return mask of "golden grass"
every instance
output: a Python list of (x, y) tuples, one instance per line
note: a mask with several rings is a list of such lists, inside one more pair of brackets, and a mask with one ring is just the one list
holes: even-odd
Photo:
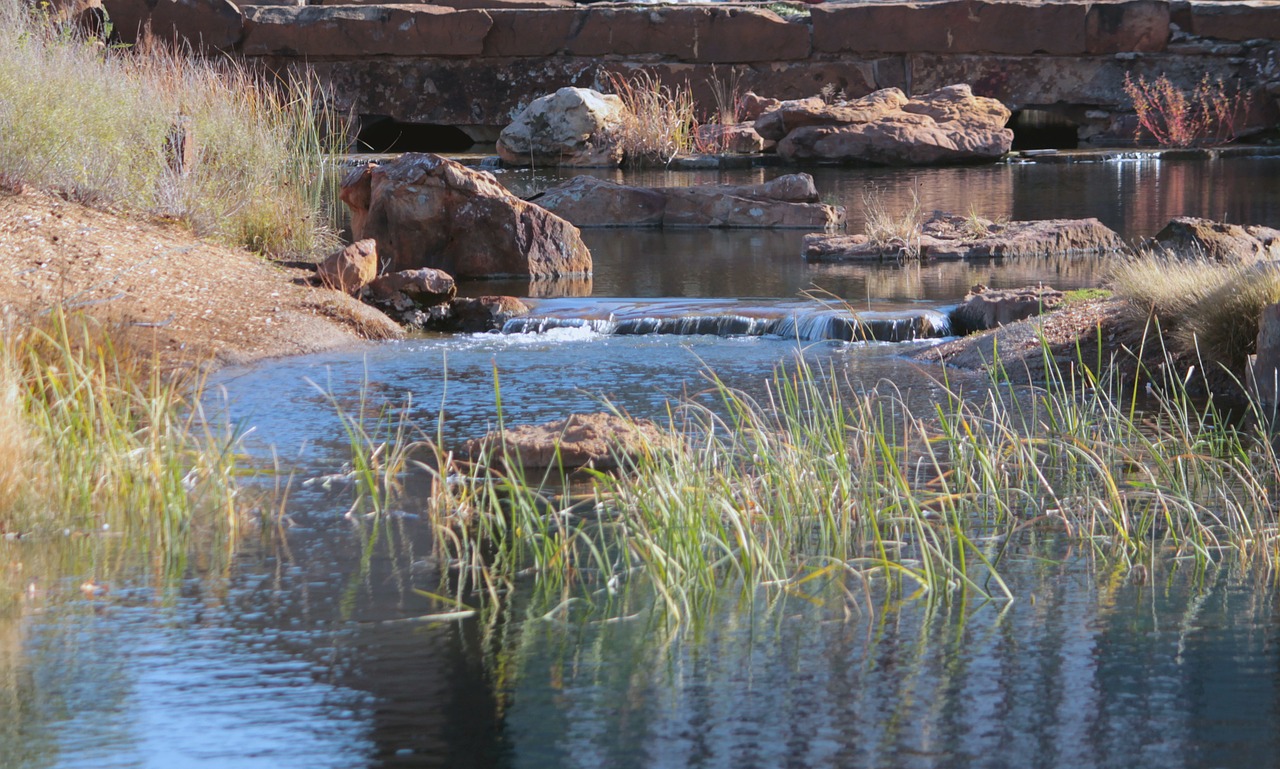
[(302, 255), (326, 249), (336, 241), (320, 206), (320, 172), (327, 131), (337, 123), (326, 117), (321, 91), (311, 82), (274, 83), (230, 59), (199, 59), (188, 52), (144, 41), (130, 50), (109, 49), (53, 26), (18, 0), (0, 0), (0, 175), (10, 186), (20, 183), (54, 189), (91, 205), (175, 218), (189, 225), (197, 234), (274, 255)]
[(621, 100), (627, 109), (619, 140), (623, 148), (625, 162), (633, 166), (666, 165), (679, 154), (693, 152), (697, 128), (696, 107), (691, 91), (685, 86), (670, 87), (662, 83), (657, 76), (641, 71), (628, 79), (612, 73), (605, 74), (608, 85)]

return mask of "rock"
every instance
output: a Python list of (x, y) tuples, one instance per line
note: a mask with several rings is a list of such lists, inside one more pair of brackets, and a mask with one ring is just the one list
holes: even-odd
[(759, 185), (708, 185), (692, 187), (633, 187), (592, 177), (580, 176), (546, 191), (536, 199), (540, 205), (581, 227), (698, 227), (735, 228), (840, 227), (846, 218), (844, 208), (820, 203), (812, 177), (807, 174), (789, 174)]
[(697, 145), (701, 151), (710, 153), (753, 154), (766, 150), (766, 142), (755, 130), (751, 122), (731, 125), (710, 124), (699, 126), (697, 130)]
[(340, 198), (350, 207), (354, 237), (375, 239), (388, 271), (396, 272), (427, 267), (443, 270), (458, 278), (484, 278), (518, 276), (541, 278), (590, 274), (592, 267), (590, 254), (575, 226), (542, 208), (513, 196), (487, 172), (478, 171), (434, 154), (407, 153), (382, 165), (373, 163), (352, 172), (343, 182)]
[(529, 313), (529, 307), (518, 298), (507, 296), (484, 296), (476, 298), (461, 298), (452, 300), (448, 306), (448, 312), (444, 320), (432, 330), (453, 331), (471, 333), (500, 330), (509, 319)]
[(498, 154), (504, 162), (516, 165), (591, 167), (618, 166), (623, 158), (623, 151), (618, 140), (628, 113), (617, 95), (605, 95), (590, 89), (565, 87), (552, 94), (536, 99), (526, 108), (501, 132), (497, 145)]
[(188, 42), (197, 49), (212, 48), (227, 50), (239, 45), (244, 35), (244, 20), (238, 7), (229, 0), (103, 0), (102, 5), (106, 9), (114, 31), (125, 44), (137, 43), (140, 30), (149, 25), (151, 34), (160, 42), (170, 42), (176, 39)]
[(248, 56), (299, 56), (306, 58), (353, 56), (479, 56), (483, 51), (485, 38), (493, 24), (489, 14), (480, 10), (456, 10), (432, 5), (308, 6), (268, 6), (246, 5), (242, 54)]
[(1005, 258), (1058, 255), (1086, 255), (1126, 251), (1127, 247), (1118, 234), (1095, 219), (1065, 220), (1042, 220), (999, 223), (975, 217), (962, 217), (935, 212), (923, 225), (919, 235), (910, 242), (872, 243), (866, 235), (836, 236), (814, 234), (806, 236), (803, 248), (804, 259), (811, 262), (869, 261), (888, 259), (914, 258), (942, 260)]
[(362, 239), (331, 255), (320, 264), (317, 271), (317, 276), (322, 285), (351, 295), (355, 295), (377, 277), (378, 257), (376, 242), (372, 239)]
[(1264, 307), (1259, 319), (1259, 328), (1256, 344), (1256, 355), (1251, 356), (1247, 370), (1250, 392), (1255, 394), (1261, 404), (1273, 407), (1277, 405), (1280, 388), (1280, 302)]
[[(870, 120), (832, 125), (810, 125), (792, 129), (778, 145), (778, 154), (789, 161), (830, 161), (867, 163), (883, 165), (936, 165), (996, 160), (1008, 153), (1014, 133), (1004, 126), (1012, 113), (996, 100), (974, 96), (968, 85), (951, 85), (908, 101), (892, 111), (869, 109), (848, 110), (849, 115), (867, 115)], [(878, 103), (886, 108), (897, 99), (881, 96)], [(839, 116), (839, 108), (831, 108), (821, 115)], [(757, 130), (768, 115), (757, 121)], [(874, 93), (859, 102), (878, 96)]]
[(742, 118), (753, 122), (766, 112), (771, 111), (782, 103), (777, 99), (759, 96), (754, 91), (748, 91), (738, 100)]
[(1154, 238), (1150, 245), (1169, 254), (1183, 258), (1204, 258), (1220, 261), (1251, 261), (1280, 259), (1280, 231), (1270, 228), (1255, 225), (1243, 226), (1194, 217), (1177, 217), (1169, 222)]
[(561, 468), (566, 470), (587, 467), (603, 470), (613, 470), (629, 464), (659, 447), (670, 438), (650, 420), (634, 420), (607, 413), (572, 414), (566, 419), (540, 425), (523, 425), (493, 432), (480, 439), (468, 441), (463, 450), (473, 458), (483, 454), (486, 449), (493, 449), (500, 457), (504, 450), (520, 465), (527, 468)]
[(451, 301), (456, 295), (456, 285), (453, 277), (440, 270), (424, 268), (417, 270), (403, 271), (377, 277), (366, 287), (363, 298), (407, 326), (418, 328), (425, 328), (444, 319), (448, 311), (436, 309)]
[(818, 97), (792, 101), (781, 102), (775, 107), (761, 114), (755, 123), (756, 131), (766, 139), (781, 140), (790, 132), (805, 126), (835, 126), (868, 123), (883, 118), (901, 110), (911, 102), (899, 88), (884, 88), (856, 100), (830, 104)]
[(1063, 292), (1045, 286), (1030, 286), (1018, 289), (992, 290), (983, 285), (979, 284), (974, 286), (952, 313), (951, 318), (953, 333), (962, 335), (990, 329), (1042, 314), (1061, 305), (1064, 300)]

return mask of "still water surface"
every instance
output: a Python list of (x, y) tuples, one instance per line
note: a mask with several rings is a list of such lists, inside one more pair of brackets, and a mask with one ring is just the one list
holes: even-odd
[[(850, 616), (828, 605), (724, 606), (705, 624), (675, 632), (648, 617), (595, 625), (527, 618), (518, 600), (490, 626), (473, 620), (434, 624), (403, 621), (440, 608), (412, 590), (439, 586), (427, 534), (412, 505), (382, 526), (346, 519), (349, 489), (295, 484), (280, 533), (253, 542), (229, 562), (194, 560), (174, 582), (157, 566), (126, 557), (120, 542), (95, 536), (62, 543), (0, 542), (0, 559), (24, 594), (18, 615), (0, 618), (0, 767), (992, 767), (1275, 766), (1280, 751), (1280, 622), (1272, 577), (1237, 563), (1198, 571), (1161, 564), (1144, 584), (1099, 568), (1090, 555), (1049, 539), (1024, 542), (1002, 571), (1018, 598), (1010, 607), (970, 605), (933, 610), (906, 596), (875, 595)], [(363, 390), (373, 402), (405, 403), (415, 417), (432, 422), (443, 408), (450, 444), (484, 433), (495, 419), (494, 372), (510, 422), (545, 420), (610, 402), (638, 416), (662, 416), (668, 400), (704, 388), (707, 368), (737, 387), (755, 388), (780, 363), (802, 356), (868, 387), (886, 379), (922, 404), (939, 395), (933, 372), (906, 362), (894, 344), (799, 343), (782, 337), (614, 336), (562, 327), (543, 334), (438, 337), (272, 362), (219, 375), (231, 417), (246, 427), (249, 451), (298, 469), (298, 480), (339, 470), (345, 450), (331, 400), (353, 411)], [(624, 305), (642, 312), (697, 313), (735, 305), (777, 308), (816, 284), (868, 309), (932, 308), (954, 303), (970, 285), (1096, 285), (1102, 266), (1083, 260), (944, 266), (808, 267), (798, 258), (800, 233), (588, 232), (598, 271), (589, 289), (546, 300), (543, 309), (587, 318)], [(1270, 159), (1193, 162), (1016, 165), (921, 171), (818, 171), (818, 190), (857, 212), (868, 187), (905, 204), (914, 188), (925, 206), (1017, 218), (1097, 216), (1132, 239), (1152, 234), (1171, 216), (1187, 213), (1280, 227), (1280, 164)], [(501, 177), (515, 188), (545, 186), (546, 176), (514, 171)], [(110, 592), (90, 599), (77, 588), (87, 577), (111, 578)], [(706, 175), (660, 173), (643, 181), (685, 184)], [(528, 289), (477, 284), (472, 293)]]

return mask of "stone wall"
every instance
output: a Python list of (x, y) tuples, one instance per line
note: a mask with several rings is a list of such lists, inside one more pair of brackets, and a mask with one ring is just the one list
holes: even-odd
[(1271, 125), (1280, 88), (1280, 0), (1213, 1), (1107, 0), (1100, 2), (1028, 2), (1020, 0), (931, 0), (927, 2), (837, 2), (795, 7), (785, 17), (760, 5), (629, 6), (609, 4), (575, 5), (565, 0), (443, 0), (438, 4), (382, 5), (362, 2), (236, 5), (229, 0), (102, 0), (126, 41), (146, 18), (160, 36), (181, 35), (200, 45), (233, 52), (276, 69), (308, 66), (333, 88), (342, 109), (406, 122), (460, 127), (478, 138), (489, 138), (531, 99), (566, 85), (601, 87), (605, 74), (647, 69), (670, 83), (688, 83), (710, 104), (709, 80), (737, 74), (744, 87), (778, 99), (810, 96), (827, 87), (853, 98), (890, 85), (917, 94), (955, 81), (972, 83), (976, 93), (997, 98), (1014, 110), (1033, 109), (1055, 113), (1080, 124), (1081, 137), (1121, 141), (1133, 135), (1133, 119), (1122, 87), (1126, 75), (1165, 76), (1187, 89), (1207, 75), (1254, 92), (1253, 125)]

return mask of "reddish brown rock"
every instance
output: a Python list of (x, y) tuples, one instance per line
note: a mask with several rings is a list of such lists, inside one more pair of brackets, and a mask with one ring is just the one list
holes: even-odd
[(358, 241), (331, 255), (320, 264), (317, 270), (317, 276), (323, 286), (349, 294), (354, 295), (376, 278), (378, 267), (378, 256), (376, 242), (370, 238)]
[(482, 296), (476, 297), (454, 299), (449, 303), (447, 316), (438, 328), (444, 330), (472, 333), (500, 330), (508, 320), (529, 313), (529, 307), (518, 298), (507, 296)]
[(882, 89), (855, 100), (829, 104), (817, 97), (800, 100), (781, 102), (775, 108), (765, 111), (755, 122), (756, 131), (766, 139), (780, 140), (796, 129), (808, 126), (831, 126), (868, 123), (893, 114), (903, 109), (910, 102), (903, 92), (897, 87)]
[(1119, 0), (1114, 2), (1097, 2), (1089, 5), (1086, 20), (1086, 53), (1101, 54), (1126, 51), (1157, 52), (1164, 50), (1170, 37), (1170, 4), (1162, 0)]
[(366, 295), (372, 303), (390, 305), (400, 309), (406, 309), (410, 306), (421, 308), (427, 308), (452, 300), (456, 295), (456, 284), (452, 276), (442, 270), (423, 268), (416, 270), (401, 271), (377, 277), (368, 284)]
[(1224, 40), (1240, 41), (1258, 39), (1280, 39), (1280, 17), (1275, 3), (1268, 0), (1250, 0), (1243, 2), (1190, 2), (1190, 33), (1198, 36)]
[[(1008, 152), (1013, 138), (1012, 131), (1004, 127), (1010, 115), (1009, 110), (995, 100), (974, 96), (968, 85), (952, 85), (908, 101), (898, 111), (857, 110), (873, 118), (866, 122), (819, 126), (812, 125), (791, 130), (778, 146), (778, 154), (790, 161), (828, 161), (865, 163), (885, 165), (927, 165), (980, 162), (998, 159)], [(887, 105), (896, 100), (882, 100)]]
[(242, 41), (244, 30), (244, 20), (238, 7), (229, 0), (102, 0), (115, 30), (125, 44), (137, 43), (138, 33), (143, 27), (149, 25), (152, 34), (161, 41), (185, 40), (197, 48), (208, 47), (222, 49), (232, 49)]
[(570, 8), (530, 10), (487, 10), (493, 24), (484, 42), (484, 53), (485, 57), (528, 56), (549, 56), (562, 52), (567, 46), (575, 30), (580, 27), (587, 11), (570, 3)]
[(935, 213), (923, 225), (918, 235), (906, 242), (874, 243), (864, 235), (844, 236), (808, 235), (804, 242), (804, 258), (812, 262), (872, 261), (887, 259), (915, 258), (941, 260), (980, 259), (1064, 255), (1085, 255), (1124, 252), (1128, 248), (1118, 234), (1095, 219), (1063, 220), (1042, 220), (1000, 223), (978, 218)]
[(808, 25), (790, 23), (769, 10), (742, 7), (672, 6), (658, 11), (649, 8), (591, 7), (579, 30), (566, 47), (567, 53), (578, 56), (653, 54), (666, 55), (682, 61), (716, 63), (788, 61), (807, 58), (811, 52)]
[(470, 456), (477, 457), (487, 450), (493, 450), (500, 459), (504, 452), (513, 462), (527, 468), (555, 468), (572, 469), (590, 466), (598, 470), (611, 470), (627, 466), (648, 453), (660, 450), (672, 438), (651, 421), (630, 419), (611, 414), (573, 414), (566, 419), (540, 425), (523, 425), (493, 432), (480, 439), (469, 441), (463, 450)]
[(814, 51), (829, 53), (903, 52), (1045, 54), (1063, 55), (1084, 53), (1086, 46), (1086, 13), (1089, 6), (1083, 3), (1012, 2), (1004, 0), (941, 0), (937, 2), (907, 3), (824, 4), (811, 9)]
[(766, 149), (766, 142), (754, 128), (751, 122), (731, 125), (709, 124), (699, 126), (697, 130), (697, 146), (699, 151), (716, 154), (726, 153), (731, 154), (756, 154)]
[(523, 201), (511, 194), (490, 175), (433, 154), (408, 153), (385, 164), (371, 164), (350, 174), (344, 182), (341, 197), (351, 210), (353, 232), (357, 238), (374, 237), (390, 272), (431, 267), (461, 278), (516, 276), (553, 277), (591, 272), (591, 257), (576, 227), (536, 205)]
[(1255, 225), (1243, 226), (1194, 217), (1177, 217), (1169, 222), (1154, 238), (1151, 245), (1157, 249), (1176, 256), (1189, 259), (1204, 258), (1220, 261), (1243, 262), (1280, 259), (1280, 230)]
[(479, 10), (456, 10), (434, 6), (377, 5), (371, 6), (246, 6), (242, 54), (253, 56), (276, 55), (310, 57), (398, 55), (403, 56), (460, 56), (481, 54), (492, 22), (488, 14)]
[(807, 174), (791, 174), (757, 185), (707, 185), (691, 187), (638, 187), (623, 185), (592, 177), (581, 176), (548, 190), (535, 200), (541, 205), (581, 227), (671, 227), (750, 228), (835, 228), (843, 225), (846, 216), (843, 208), (819, 203), (812, 177)]
[(1060, 306), (1064, 300), (1063, 292), (1044, 286), (1030, 286), (1018, 289), (994, 290), (980, 284), (974, 286), (961, 303), (951, 314), (952, 332), (961, 335), (983, 331), (1039, 315)]

